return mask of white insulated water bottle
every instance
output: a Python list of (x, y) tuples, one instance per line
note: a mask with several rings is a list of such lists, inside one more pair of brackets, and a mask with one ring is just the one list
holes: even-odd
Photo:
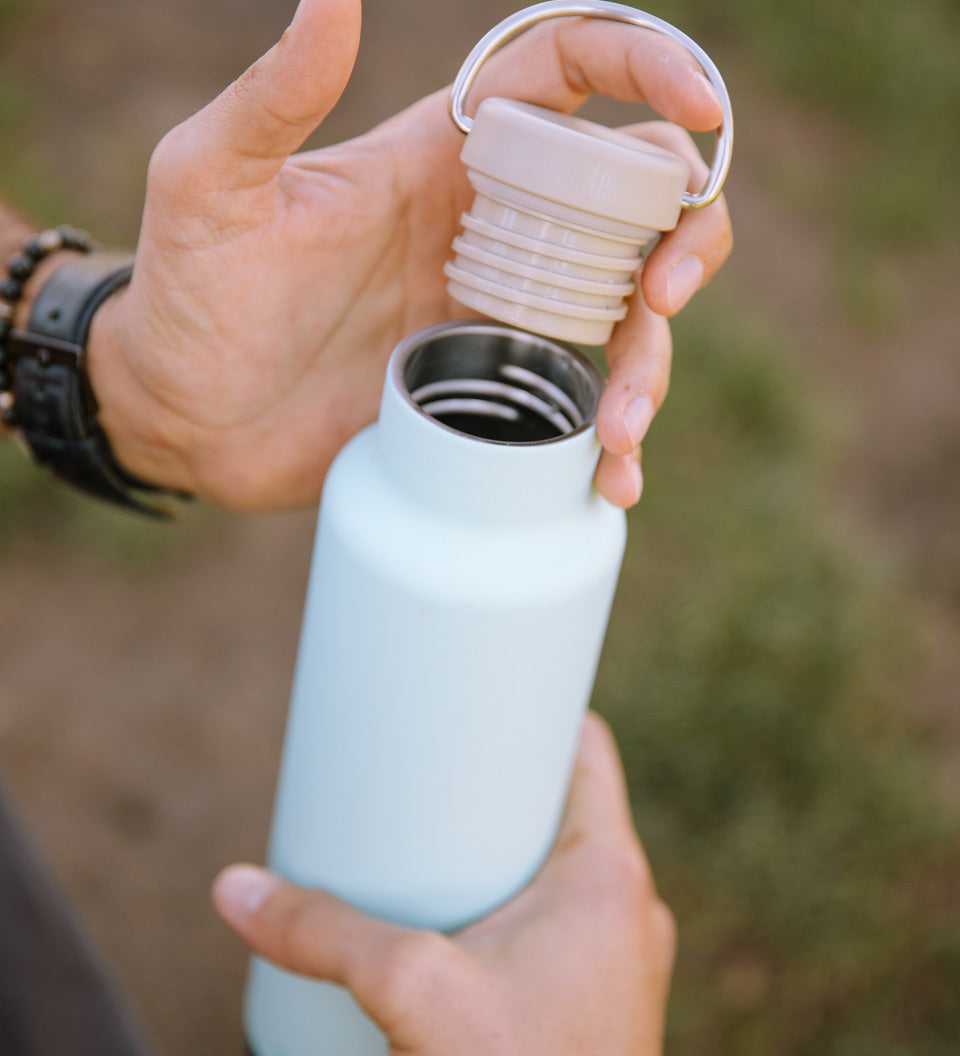
[[(733, 124), (726, 89), (713, 63), (694, 42), (664, 21), (606, 0), (557, 1), (526, 8), (494, 27), (469, 55), (451, 91), (451, 117), (468, 136), (462, 156), (477, 194), (446, 270), (451, 294), (467, 306), (532, 333), (491, 322), (441, 324), (408, 337), (393, 351), (377, 422), (346, 445), (329, 472), (322, 499), (270, 843), (269, 865), (294, 882), (329, 891), (367, 912), (395, 923), (451, 931), (493, 910), (529, 882), (547, 854), (559, 825), (583, 712), (587, 706), (625, 542), (625, 517), (591, 489), (599, 448), (593, 426), (603, 375), (562, 340), (601, 345), (621, 316), (643, 248), (677, 223), (682, 208), (700, 208), (718, 197), (729, 165)], [(676, 156), (596, 125), (513, 101), (488, 98), (471, 121), (464, 112), (465, 98), (483, 61), (510, 39), (544, 19), (569, 15), (610, 18), (668, 35), (690, 50), (717, 91), (725, 114), (710, 176), (700, 193), (686, 193), (687, 164)], [(254, 1056), (387, 1056), (388, 1042), (344, 989), (294, 975), (255, 957), (244, 1006), (247, 1036)]]
[[(582, 717), (587, 706), (625, 542), (625, 517), (591, 488), (598, 452), (593, 419), (604, 379), (590, 363), (567, 346), (490, 322), (437, 325), (403, 340), (391, 358), (378, 422), (351, 440), (330, 469), (321, 506), (269, 852), (269, 866), (298, 883), (330, 891), (368, 912), (394, 922), (442, 930), (456, 929), (501, 904), (530, 881), (547, 853), (559, 824)], [(247, 1037), (256, 1056), (384, 1056), (387, 1042), (340, 987), (307, 980), (255, 959), (246, 1004)]]

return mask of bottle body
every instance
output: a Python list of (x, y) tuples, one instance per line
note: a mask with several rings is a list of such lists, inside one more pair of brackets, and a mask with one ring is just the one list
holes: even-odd
[[(542, 862), (557, 831), (583, 713), (588, 701), (624, 546), (624, 516), (589, 489), (597, 448), (590, 423), (554, 440), (529, 443), (498, 442), (454, 432), (392, 389), (389, 377), (380, 420), (348, 444), (329, 473), (321, 508), (268, 857), (272, 868), (300, 884), (324, 888), (375, 916), (413, 926), (452, 931), (491, 910), (525, 886)], [(247, 1033), (256, 1056), (376, 1056), (387, 1051), (385, 1041), (339, 988), (294, 977), (262, 962), (254, 962), (247, 1002)]]

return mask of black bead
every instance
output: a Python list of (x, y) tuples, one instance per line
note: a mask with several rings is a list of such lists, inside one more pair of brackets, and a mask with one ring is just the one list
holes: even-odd
[(85, 231), (66, 225), (61, 225), (57, 229), (63, 239), (63, 248), (80, 251), (87, 251), (91, 245), (91, 238)]
[(17, 279), (10, 277), (0, 283), (0, 298), (12, 303), (19, 301), (22, 295), (23, 291), (22, 283)]
[(36, 262), (28, 255), (24, 252), (19, 252), (12, 255), (7, 262), (7, 271), (13, 278), (24, 281), (30, 277), (34, 270)]
[(33, 236), (26, 241), (22, 247), (22, 252), (36, 262), (40, 261), (46, 256), (48, 251), (44, 248), (40, 241), (39, 236)]

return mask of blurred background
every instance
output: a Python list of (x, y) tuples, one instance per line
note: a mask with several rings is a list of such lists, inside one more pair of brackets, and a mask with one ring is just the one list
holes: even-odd
[[(935, 1056), (960, 1051), (960, 469), (960, 384), (956, 178), (960, 162), (960, 15), (952, 0), (784, 3), (664, 0), (652, 10), (693, 34), (716, 58), (733, 96), (738, 138), (728, 192), (738, 244), (729, 266), (677, 321), (673, 391), (645, 446), (646, 495), (631, 517), (631, 539), (594, 703), (612, 722), (623, 747), (639, 829), (681, 933), (667, 1051), (678, 1056)], [(162, 1052), (237, 1056), (244, 954), (208, 908), (208, 882), (227, 861), (263, 855), (315, 513), (239, 517), (198, 506), (174, 526), (148, 524), (66, 493), (6, 444), (0, 446), (0, 758), (3, 776)], [(294, 10), (290, 0), (0, 0), (0, 191), (44, 224), (74, 222), (110, 245), (135, 242), (146, 162), (157, 138), (211, 97), (279, 36)], [(316, 145), (352, 136), (449, 80), (482, 32), (519, 5), (515, 0), (370, 0), (357, 70), (341, 104), (315, 138)]]

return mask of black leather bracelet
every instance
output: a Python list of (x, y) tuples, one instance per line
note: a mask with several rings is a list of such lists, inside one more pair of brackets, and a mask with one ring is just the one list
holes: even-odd
[(117, 463), (106, 436), (96, 419), (98, 407), (85, 368), (85, 342), (95, 310), (111, 295), (131, 280), (132, 258), (128, 255), (98, 252), (67, 261), (51, 276), (37, 294), (25, 329), (9, 331), (6, 342), (6, 360), (12, 379), (7, 420), (16, 427), (38, 461), (48, 466), (60, 479), (95, 496), (154, 517), (170, 517), (177, 507), (159, 496), (190, 498), (182, 494), (155, 487), (132, 476)]

